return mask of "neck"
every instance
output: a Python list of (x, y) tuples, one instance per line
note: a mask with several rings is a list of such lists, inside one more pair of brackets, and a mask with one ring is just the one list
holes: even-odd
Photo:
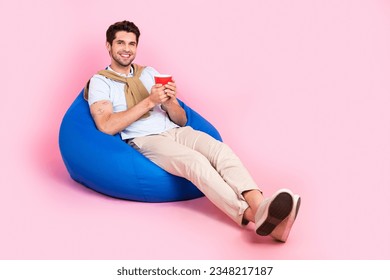
[(111, 63), (110, 68), (116, 72), (119, 73), (127, 75), (130, 74), (131, 70), (131, 64), (128, 66), (123, 66), (115, 64), (116, 63)]

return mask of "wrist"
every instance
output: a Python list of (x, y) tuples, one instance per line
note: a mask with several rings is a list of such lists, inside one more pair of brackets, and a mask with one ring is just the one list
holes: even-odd
[(145, 104), (148, 110), (150, 110), (156, 106), (158, 104), (154, 102), (153, 102), (151, 98), (150, 99), (150, 95), (149, 97), (144, 100), (146, 100), (146, 104)]

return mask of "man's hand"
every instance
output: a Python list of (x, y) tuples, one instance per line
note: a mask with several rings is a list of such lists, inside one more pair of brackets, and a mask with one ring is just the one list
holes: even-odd
[(164, 103), (163, 101), (163, 107), (168, 108), (174, 103), (177, 104), (176, 95), (176, 85), (174, 81), (172, 81), (165, 85), (165, 90), (164, 90), (167, 96), (168, 96), (168, 101), (167, 99)]
[(162, 104), (162, 109), (166, 111), (169, 117), (172, 121), (180, 126), (184, 126), (187, 122), (186, 113), (180, 105), (176, 97), (177, 92), (176, 89), (176, 83), (173, 81), (165, 85), (157, 84), (151, 88), (150, 100), (156, 104)]
[(149, 96), (150, 101), (155, 105), (161, 104), (165, 102), (169, 99), (169, 97), (165, 91), (165, 86), (164, 86), (160, 84), (156, 84), (151, 88), (151, 92)]

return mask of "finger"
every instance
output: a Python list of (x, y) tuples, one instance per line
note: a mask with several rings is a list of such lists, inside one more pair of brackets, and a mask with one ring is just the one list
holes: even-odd
[(165, 87), (161, 84), (156, 84), (152, 86), (154, 87), (152, 88), (158, 89), (163, 88)]
[(171, 90), (166, 90), (165, 92), (168, 96), (173, 97), (176, 95), (176, 92)]
[(170, 88), (166, 87), (164, 91), (167, 92), (176, 92), (176, 88)]
[(157, 85), (154, 85), (151, 90), (151, 94), (160, 94), (164, 92), (164, 87), (160, 85), (161, 86)]
[(163, 87), (159, 87), (161, 88), (156, 89), (156, 91), (158, 94), (159, 95), (164, 95), (165, 93), (165, 88)]
[(161, 98), (161, 103), (163, 103), (167, 101), (168, 99), (169, 101), (169, 98), (166, 94), (165, 96)]
[(164, 86), (169, 89), (174, 90), (176, 89), (176, 84), (170, 82)]

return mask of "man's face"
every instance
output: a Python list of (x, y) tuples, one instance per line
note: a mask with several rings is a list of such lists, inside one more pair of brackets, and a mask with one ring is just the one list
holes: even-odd
[(106, 45), (112, 59), (112, 67), (121, 68), (125, 68), (129, 67), (133, 60), (135, 59), (137, 47), (136, 35), (134, 33), (122, 31), (117, 32), (114, 40), (111, 46), (107, 41)]

